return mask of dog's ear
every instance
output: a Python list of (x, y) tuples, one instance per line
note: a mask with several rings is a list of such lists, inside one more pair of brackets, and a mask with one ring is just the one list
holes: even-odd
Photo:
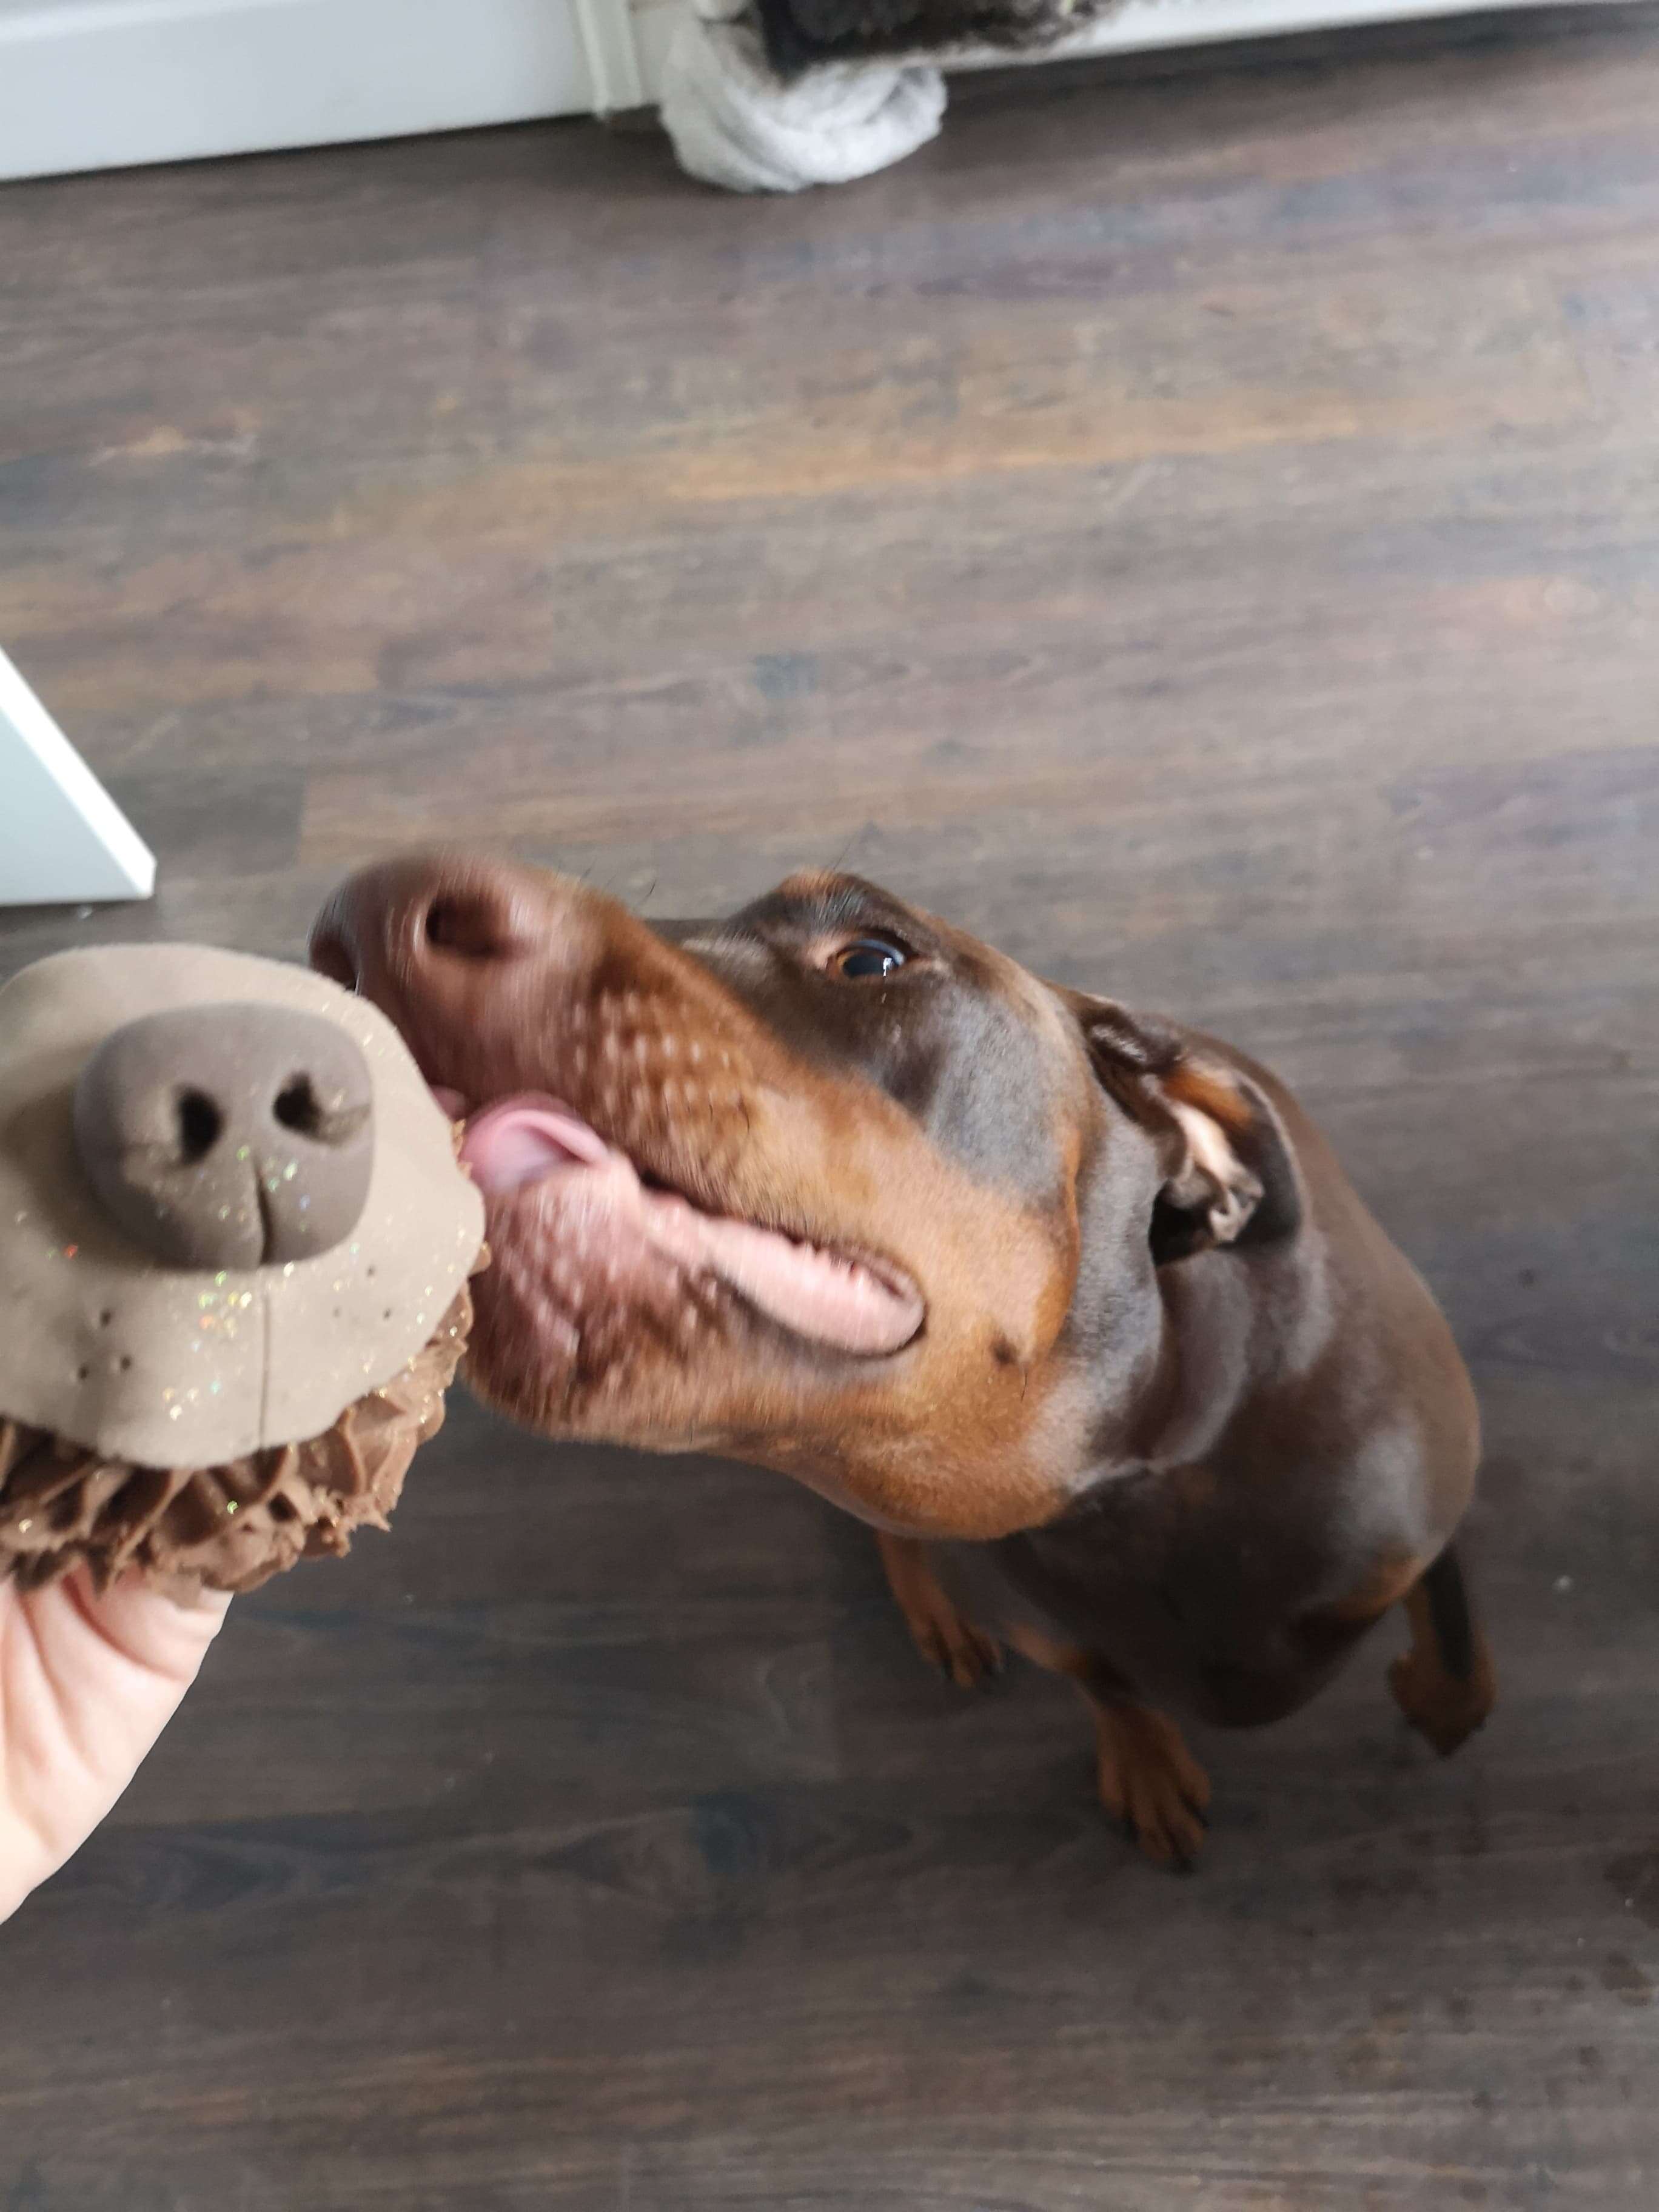
[(1158, 1143), (1165, 1173), (1149, 1231), (1155, 1261), (1161, 1266), (1218, 1245), (1255, 1246), (1292, 1233), (1300, 1218), (1299, 1188), (1287, 1137), (1277, 1111), (1261, 1087), (1218, 1054), (1206, 1054), (1173, 1026), (1103, 1000), (1069, 992), (1065, 997), (1081, 1029), (1097, 1078), (1106, 1091)]

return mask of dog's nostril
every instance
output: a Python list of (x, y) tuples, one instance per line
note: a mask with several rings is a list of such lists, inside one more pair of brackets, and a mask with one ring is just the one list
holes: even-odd
[(344, 939), (331, 929), (320, 929), (313, 934), (309, 948), (310, 963), (314, 969), (349, 990), (356, 992), (360, 985), (357, 963)]
[(323, 1131), (324, 1114), (309, 1076), (302, 1073), (292, 1077), (276, 1095), (272, 1109), (276, 1122), (297, 1133), (317, 1138)]
[(180, 1158), (185, 1164), (194, 1165), (204, 1159), (217, 1142), (223, 1131), (224, 1117), (219, 1104), (204, 1091), (190, 1088), (181, 1092), (177, 1101), (176, 1119)]
[(459, 909), (453, 901), (439, 900), (434, 902), (428, 910), (425, 920), (425, 935), (428, 942), (442, 950), (459, 949), (458, 939), (461, 934)]
[(464, 958), (483, 960), (495, 957), (509, 949), (510, 937), (501, 911), (492, 902), (482, 898), (454, 895), (440, 895), (428, 906), (423, 925), (424, 939), (432, 948)]

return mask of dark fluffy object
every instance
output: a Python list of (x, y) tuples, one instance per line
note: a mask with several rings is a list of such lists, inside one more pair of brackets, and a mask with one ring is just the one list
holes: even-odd
[(1050, 46), (1115, 10), (1119, 0), (758, 0), (758, 13), (769, 64), (778, 76), (788, 80), (823, 62), (908, 56), (921, 58), (976, 46), (1022, 53)]

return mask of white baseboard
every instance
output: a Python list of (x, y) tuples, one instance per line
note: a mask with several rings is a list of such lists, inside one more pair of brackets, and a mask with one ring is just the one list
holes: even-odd
[(611, 87), (595, 78), (626, 67), (632, 46), (618, 58), (614, 38), (605, 40), (595, 71), (586, 53), (582, 14), (602, 25), (612, 0), (0, 0), (0, 177), (19, 177), (415, 133), (628, 105), (640, 98), (636, 82)]
[[(1558, 0), (1127, 0), (1127, 4), (1109, 17), (1047, 51), (1043, 58), (1057, 58), (1309, 32), (1394, 21), (1424, 20), (1477, 11), (1494, 6), (1515, 9), (1558, 4)], [(1010, 56), (988, 51), (963, 58), (958, 66), (969, 69), (1006, 65)]]

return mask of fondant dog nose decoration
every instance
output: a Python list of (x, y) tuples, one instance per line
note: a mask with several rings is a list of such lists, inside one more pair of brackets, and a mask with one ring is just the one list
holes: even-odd
[(156, 1261), (182, 1268), (241, 1270), (309, 1259), (345, 1241), (362, 1217), (369, 1188), (374, 1147), (373, 1083), (361, 1048), (336, 1022), (296, 1009), (231, 1002), (146, 1015), (116, 1030), (88, 1061), (75, 1091), (76, 1148), (89, 1182), (112, 1218)]
[(468, 1278), (482, 1261), (483, 1200), (456, 1158), (456, 1133), (395, 1028), (374, 1006), (307, 969), (199, 945), (87, 947), (40, 961), (0, 988), (0, 1573), (33, 1587), (84, 1565), (101, 1586), (131, 1569), (172, 1586), (246, 1590), (303, 1557), (344, 1552), (356, 1527), (386, 1525), (416, 1449), (436, 1431), (471, 1321)]

